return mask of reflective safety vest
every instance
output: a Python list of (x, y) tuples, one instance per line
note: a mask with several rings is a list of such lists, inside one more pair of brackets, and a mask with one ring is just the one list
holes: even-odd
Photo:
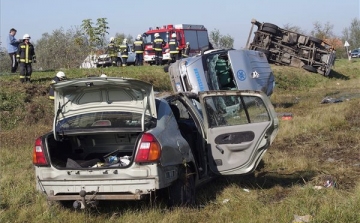
[(175, 38), (171, 38), (169, 42), (170, 53), (175, 54), (175, 53), (179, 53), (178, 42)]
[(125, 44), (121, 44), (120, 46), (121, 56), (124, 57), (128, 57), (128, 44), (127, 43)]
[(145, 52), (144, 51), (144, 44), (142, 40), (137, 40), (133, 43), (134, 47), (134, 52), (138, 54), (141, 53)]
[(158, 37), (154, 39), (153, 45), (153, 49), (156, 51), (162, 51), (162, 49), (165, 43), (163, 39), (159, 37)]
[(35, 55), (34, 46), (30, 43), (26, 44), (24, 43), (20, 43), (18, 49), (16, 56), (16, 58), (20, 60), (20, 62), (25, 63), (32, 63), (33, 58)]
[(114, 57), (118, 55), (117, 54), (118, 49), (114, 43), (110, 43), (108, 46), (107, 50), (110, 57)]

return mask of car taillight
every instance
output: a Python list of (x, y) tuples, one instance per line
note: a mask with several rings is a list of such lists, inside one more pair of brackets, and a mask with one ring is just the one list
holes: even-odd
[(141, 138), (140, 142), (139, 143), (137, 154), (135, 158), (135, 162), (141, 163), (142, 162), (152, 162), (157, 161), (160, 157), (161, 150), (160, 145), (156, 139), (152, 134), (148, 133), (144, 133)]
[(41, 138), (37, 138), (35, 142), (35, 144), (33, 152), (33, 164), (39, 166), (49, 165), (48, 164), (48, 163), (45, 156), (42, 143), (42, 139)]

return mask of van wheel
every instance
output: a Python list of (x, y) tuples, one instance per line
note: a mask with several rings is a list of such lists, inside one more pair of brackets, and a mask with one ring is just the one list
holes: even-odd
[(302, 66), (302, 68), (310, 72), (317, 73), (317, 69), (314, 67), (309, 65), (306, 65)]
[(195, 193), (195, 175), (193, 171), (189, 168), (180, 167), (179, 169), (179, 173), (178, 178), (169, 188), (169, 199), (168, 204), (170, 207), (179, 206), (191, 206), (195, 205), (196, 196)]
[(276, 34), (277, 32), (277, 30), (273, 28), (269, 27), (263, 27), (262, 30), (264, 32), (266, 32), (270, 34)]

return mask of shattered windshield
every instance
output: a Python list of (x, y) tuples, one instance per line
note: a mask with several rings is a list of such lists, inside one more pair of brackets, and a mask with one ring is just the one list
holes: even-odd
[[(141, 128), (141, 123), (142, 114), (138, 113), (113, 111), (115, 112), (98, 112), (83, 114), (78, 115), (63, 119), (58, 122), (55, 129), (57, 132), (62, 131), (74, 130), (79, 129), (90, 129), (113, 128)], [(152, 117), (145, 114), (145, 126), (151, 121)]]

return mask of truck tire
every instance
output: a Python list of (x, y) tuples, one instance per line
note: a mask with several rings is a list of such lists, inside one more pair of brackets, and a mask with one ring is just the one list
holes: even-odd
[(309, 65), (306, 65), (302, 66), (302, 68), (310, 72), (317, 73), (317, 69), (314, 67)]
[(277, 32), (277, 30), (273, 28), (269, 27), (264, 27), (263, 26), (262, 31), (270, 34), (276, 34)]
[(183, 206), (191, 206), (195, 205), (195, 201), (196, 197), (195, 192), (195, 176), (191, 170), (190, 172), (190, 168), (189, 168), (180, 167), (179, 169), (179, 173), (178, 178), (169, 188), (169, 199), (168, 204), (170, 207)]
[(270, 28), (277, 30), (278, 28), (278, 26), (274, 24), (270, 23), (263, 23), (262, 29), (263, 28), (267, 27)]

